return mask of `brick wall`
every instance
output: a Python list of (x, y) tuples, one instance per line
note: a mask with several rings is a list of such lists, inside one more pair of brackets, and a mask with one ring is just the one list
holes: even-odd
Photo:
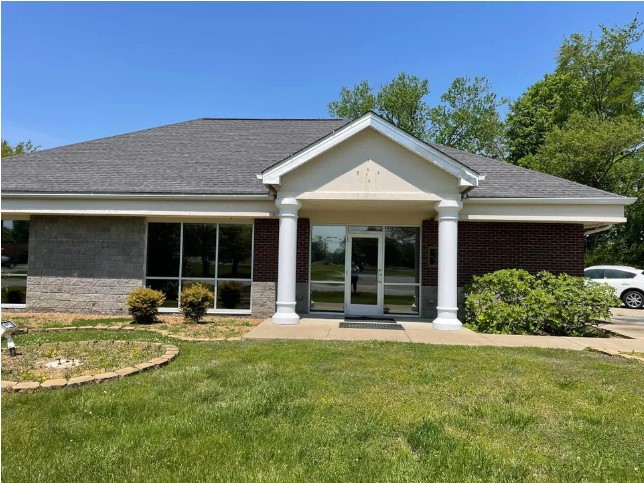
[[(566, 273), (578, 276), (583, 275), (584, 261), (584, 241), (583, 226), (579, 224), (466, 222), (459, 222), (458, 253), (458, 285), (463, 286), (470, 282), (473, 275), (478, 275), (506, 268), (521, 268), (533, 273), (544, 270), (556, 273)], [(426, 219), (423, 223), (422, 255), (423, 269), (423, 285), (432, 286), (437, 285), (437, 267), (428, 265), (429, 247), (438, 245), (438, 222)]]
[(297, 237), (297, 254), (296, 283), (308, 283), (309, 279), (309, 272), (310, 228), (310, 220), (307, 218), (298, 218)]
[(258, 282), (277, 282), (278, 266), (279, 232), (279, 219), (255, 219), (254, 224), (254, 245), (253, 268), (253, 281)]
[(145, 222), (143, 218), (123, 217), (32, 216), (30, 225), (27, 309), (37, 311), (43, 310), (52, 311), (110, 313), (125, 313), (124, 301), (133, 288), (142, 286), (143, 274), (145, 235)]

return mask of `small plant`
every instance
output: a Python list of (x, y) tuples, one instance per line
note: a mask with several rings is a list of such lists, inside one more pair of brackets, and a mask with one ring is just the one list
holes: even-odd
[(474, 277), (474, 281), (466, 290), (465, 312), (468, 325), (478, 331), (488, 333), (531, 334), (542, 334), (562, 336), (582, 336), (591, 334), (599, 321), (610, 319), (610, 307), (620, 305), (612, 287), (580, 277), (575, 277), (564, 274), (554, 275), (548, 272), (541, 272), (534, 276), (523, 270), (501, 270), (478, 277)]
[(128, 312), (132, 315), (134, 323), (145, 324), (153, 323), (157, 320), (158, 308), (162, 305), (165, 300), (165, 296), (163, 292), (147, 288), (137, 288), (131, 291), (126, 301)]
[(221, 302), (224, 308), (236, 308), (239, 303), (241, 299), (241, 295), (244, 285), (238, 282), (231, 281), (223, 283), (219, 286), (219, 294)]
[(214, 293), (206, 286), (199, 283), (196, 283), (185, 286), (181, 292), (180, 299), (180, 307), (183, 315), (186, 322), (198, 323), (205, 315), (209, 307), (213, 305), (214, 299)]

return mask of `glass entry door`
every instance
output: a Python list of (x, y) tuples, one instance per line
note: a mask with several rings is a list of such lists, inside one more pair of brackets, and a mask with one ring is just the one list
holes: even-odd
[(346, 252), (345, 315), (383, 315), (383, 233), (368, 233), (364, 234), (349, 234), (347, 238), (348, 246)]

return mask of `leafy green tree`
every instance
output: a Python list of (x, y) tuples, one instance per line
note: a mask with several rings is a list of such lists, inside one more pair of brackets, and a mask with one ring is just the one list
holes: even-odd
[(508, 158), (510, 162), (516, 163), (526, 156), (535, 154), (543, 144), (547, 133), (556, 127), (562, 127), (574, 111), (584, 111), (584, 99), (582, 91), (582, 81), (567, 74), (546, 74), (545, 78), (533, 85), (511, 105), (505, 124)]
[(420, 138), (424, 138), (429, 118), (429, 108), (423, 99), (429, 92), (429, 84), (427, 79), (422, 79), (416, 76), (401, 73), (389, 83), (381, 86), (379, 91), (375, 94), (367, 81), (363, 81), (352, 88), (342, 87), (340, 93), (340, 99), (332, 102), (328, 105), (328, 110), (331, 115), (349, 119), (356, 119), (369, 110), (377, 112), (381, 116), (407, 132)]
[(644, 54), (631, 51), (632, 46), (642, 38), (642, 23), (636, 18), (625, 26), (611, 28), (601, 25), (602, 35), (597, 41), (591, 36), (587, 37), (581, 34), (573, 34), (562, 44), (557, 57), (557, 72), (566, 74), (583, 81), (583, 94), (588, 103), (588, 109), (597, 115), (611, 117), (622, 115), (641, 116), (641, 106), (638, 100), (644, 86)]
[(429, 119), (429, 107), (423, 100), (429, 93), (429, 83), (427, 79), (422, 79), (416, 76), (411, 76), (405, 73), (401, 73), (388, 84), (382, 86), (376, 97), (376, 109), (384, 118), (403, 130), (419, 138), (424, 139)]
[(12, 147), (7, 140), (2, 140), (2, 144), (1, 157), (4, 158), (17, 155), (26, 154), (37, 150), (40, 146), (34, 146), (30, 140), (19, 143)]
[(497, 158), (504, 158), (503, 126), (498, 108), (507, 102), (492, 92), (490, 82), (484, 77), (475, 77), (473, 80), (467, 77), (456, 77), (447, 91), (441, 97), (442, 104), (430, 109), (431, 126), (427, 137), (438, 143), (482, 155)]
[(375, 110), (376, 106), (376, 97), (368, 83), (365, 79), (350, 89), (343, 86), (340, 92), (340, 99), (329, 103), (328, 108), (328, 112), (335, 117), (347, 119), (355, 119), (369, 111)]

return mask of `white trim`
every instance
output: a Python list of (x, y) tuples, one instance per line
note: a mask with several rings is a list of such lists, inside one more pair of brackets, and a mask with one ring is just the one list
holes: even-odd
[(628, 197), (595, 197), (563, 198), (466, 198), (463, 199), (464, 204), (477, 203), (504, 204), (592, 204), (602, 204), (629, 205), (636, 202), (638, 198)]
[(325, 138), (317, 142), (298, 153), (278, 163), (258, 176), (265, 185), (280, 185), (282, 176), (298, 168), (309, 161), (334, 147), (367, 128), (371, 128), (447, 172), (458, 178), (460, 187), (471, 186), (478, 186), (480, 180), (484, 177), (462, 164), (416, 138), (406, 133), (392, 124), (373, 113), (369, 112)]
[(2, 303), (4, 304), (0, 304), (0, 308), (5, 309), (22, 309), (26, 308), (26, 304), (16, 304)]

